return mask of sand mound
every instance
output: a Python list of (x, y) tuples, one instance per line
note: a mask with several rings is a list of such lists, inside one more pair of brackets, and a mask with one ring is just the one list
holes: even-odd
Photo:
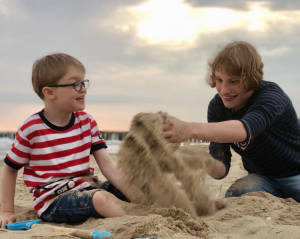
[(168, 145), (163, 136), (162, 127), (164, 114), (140, 113), (135, 116), (132, 122), (129, 132), (123, 141), (118, 155), (119, 159), (118, 163), (124, 174), (123, 182), (134, 185), (148, 197), (146, 201), (138, 196), (138, 193), (134, 191), (130, 193), (135, 196), (133, 201), (137, 203), (142, 203), (150, 205), (154, 204), (163, 207), (169, 207), (174, 206), (182, 209), (193, 216), (213, 213), (217, 210), (217, 206), (221, 208), (226, 205), (220, 201), (217, 205), (215, 200), (213, 200), (204, 186), (205, 182), (206, 170), (212, 166), (213, 159), (208, 153), (200, 148), (179, 147), (175, 145)]
[[(168, 208), (156, 208), (145, 206), (131, 204), (131, 211), (132, 215), (118, 218), (102, 219), (91, 218), (84, 222), (77, 224), (52, 224), (44, 223), (42, 227), (32, 229), (24, 232), (11, 231), (0, 229), (0, 238), (21, 239), (64, 239), (77, 238), (65, 232), (53, 232), (52, 225), (77, 229), (94, 230), (104, 230), (112, 233), (115, 239), (131, 239), (141, 237), (160, 237), (164, 236), (170, 239), (194, 239), (198, 238), (211, 239), (233, 239), (235, 238), (246, 239), (266, 238), (271, 239), (295, 239), (299, 238), (300, 232), (300, 204), (291, 199), (280, 199), (264, 192), (245, 194), (239, 198), (228, 198), (226, 207), (210, 216), (202, 216), (194, 219), (182, 210), (174, 207)], [(16, 207), (16, 213), (20, 216), (21, 220), (34, 219), (38, 219), (32, 207), (32, 198), (22, 180), (22, 169), (18, 174), (15, 203)], [(241, 167), (241, 161), (239, 156), (232, 150), (233, 157), (232, 160), (232, 166), (228, 176), (222, 180), (214, 180), (207, 178), (206, 182), (210, 188), (219, 189), (222, 184), (223, 186), (221, 197), (225, 193), (226, 189), (238, 178), (247, 174)], [(95, 173), (101, 180), (105, 179), (99, 170), (95, 161), (91, 155), (91, 166), (95, 168)], [(201, 148), (207, 151), (207, 146), (199, 145), (185, 146), (191, 148)], [(112, 159), (117, 160), (117, 154), (111, 154)], [(0, 175), (4, 163), (0, 161)]]

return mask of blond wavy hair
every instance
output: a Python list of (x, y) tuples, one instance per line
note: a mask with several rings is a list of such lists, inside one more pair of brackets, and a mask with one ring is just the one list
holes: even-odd
[(240, 84), (244, 84), (247, 91), (253, 90), (257, 89), (260, 85), (263, 79), (263, 69), (264, 65), (262, 61), (260, 56), (255, 48), (251, 44), (241, 41), (237, 41), (239, 42), (234, 42), (227, 45), (220, 51), (212, 62), (209, 62), (209, 75), (207, 81), (211, 87), (216, 87), (216, 80), (215, 71), (220, 71), (225, 73), (230, 76), (241, 76), (242, 78)]
[(74, 66), (85, 73), (85, 67), (80, 61), (73, 57), (69, 55), (62, 53), (56, 53), (58, 54), (53, 54), (45, 56), (35, 61), (33, 65), (32, 72), (32, 82), (33, 88), (37, 95), (42, 99), (44, 99), (44, 94), (43, 96), (42, 90), (45, 86), (57, 84), (60, 79), (65, 75), (71, 66)]

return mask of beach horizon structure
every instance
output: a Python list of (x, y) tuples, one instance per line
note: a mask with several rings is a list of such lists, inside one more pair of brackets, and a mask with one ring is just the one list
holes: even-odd
[[(128, 132), (126, 131), (101, 131), (102, 135), (102, 137), (106, 140), (117, 140), (122, 141)], [(0, 138), (6, 138), (15, 139), (16, 133), (17, 132), (3, 131), (5, 132), (0, 132)]]
[(15, 139), (16, 132), (11, 132), (5, 131), (7, 132), (0, 132), (0, 138), (6, 138)]
[[(105, 140), (116, 141), (123, 141), (128, 132), (129, 131), (101, 131), (102, 135), (102, 136)], [(5, 132), (0, 132), (0, 138), (4, 138), (15, 139), (16, 132), (12, 132), (6, 131), (7, 132), (3, 131)], [(186, 142), (193, 143), (209, 143), (209, 141), (200, 140), (196, 139), (190, 139)]]

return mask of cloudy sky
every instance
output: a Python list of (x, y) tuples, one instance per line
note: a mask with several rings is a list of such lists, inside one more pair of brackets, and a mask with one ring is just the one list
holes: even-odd
[(0, 131), (16, 131), (18, 127), (27, 117), (43, 108), (43, 103), (34, 92), (31, 85), (31, 72), (33, 61), (47, 54), (62, 52), (72, 55), (81, 61), (87, 69), (86, 76), (92, 82), (86, 98), (86, 111), (93, 115), (101, 130), (127, 130), (134, 115), (140, 112), (156, 112), (161, 110), (187, 121), (206, 122), (207, 106), (211, 98), (217, 93), (205, 83), (209, 62), (226, 43), (239, 40), (248, 41), (256, 47), (261, 55), (264, 63), (265, 80), (273, 81), (280, 85), (290, 97), (300, 117), (300, 2), (295, 0), (259, 1), (248, 2), (244, 1), (224, 0), (213, 1), (207, 0), (74, 0), (0, 0), (0, 80), (1, 84), (0, 104), (1, 108)]

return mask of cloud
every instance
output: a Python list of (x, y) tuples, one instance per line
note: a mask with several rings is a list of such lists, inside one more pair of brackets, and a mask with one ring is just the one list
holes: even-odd
[[(151, 45), (171, 51), (182, 51), (202, 44), (207, 36), (217, 34), (227, 35), (227, 32), (236, 31), (235, 35), (240, 31), (249, 33), (256, 36), (268, 38), (277, 34), (280, 32), (284, 35), (296, 36), (299, 32), (300, 11), (282, 11), (278, 12), (270, 10), (270, 4), (257, 1), (253, 2), (247, 2), (247, 8), (243, 10), (239, 9), (222, 8), (219, 6), (209, 8), (201, 6), (192, 7), (181, 0), (167, 0), (163, 2), (156, 0), (152, 0), (137, 6), (120, 8), (103, 21), (101, 25), (102, 29), (111, 29), (108, 33), (113, 33), (119, 37), (127, 37), (127, 44), (134, 43), (136, 48), (142, 45), (148, 47)], [(128, 51), (129, 55), (133, 52), (132, 48)]]
[(0, 3), (0, 15), (8, 15), (9, 13), (9, 12), (6, 1), (2, 0)]
[[(88, 91), (87, 100), (87, 111), (101, 121), (101, 126), (115, 121), (113, 127), (117, 127), (121, 120), (124, 128), (128, 126), (133, 115), (140, 111), (147, 112), (163, 110), (188, 121), (205, 121), (208, 102), (216, 92), (205, 83), (208, 63), (224, 45), (230, 42), (241, 40), (250, 42), (257, 48), (265, 64), (265, 79), (274, 81), (284, 88), (293, 101), (296, 109), (300, 112), (299, 96), (295, 91), (299, 85), (297, 78), (300, 52), (300, 13), (294, 10), (275, 11), (268, 5), (246, 5), (240, 7), (224, 8), (222, 4), (233, 4), (232, 1), (224, 1), (212, 8), (204, 8), (215, 1), (202, 1), (203, 5), (192, 5), (182, 2), (184, 11), (188, 10), (188, 17), (197, 23), (192, 42), (179, 39), (172, 41), (165, 39), (154, 43), (147, 40), (151, 35), (141, 37), (138, 32), (139, 24), (151, 19), (151, 14), (137, 9), (146, 1), (79, 1), (75, 0), (55, 1), (9, 1), (5, 3), (9, 13), (0, 24), (1, 31), (0, 40), (1, 102), (10, 102), (5, 109), (11, 108), (17, 111), (22, 107), (28, 109), (28, 105), (42, 110), (42, 102), (34, 92), (31, 85), (31, 70), (33, 62), (38, 58), (53, 52), (65, 52), (79, 59), (86, 66), (87, 72), (86, 77), (91, 80), (91, 87)], [(22, 115), (14, 114), (10, 109), (6, 115), (7, 121), (14, 117), (25, 119), (29, 112), (22, 111)], [(167, 25), (172, 26), (172, 20), (161, 24), (161, 29), (168, 31)], [(173, 19), (175, 28), (177, 23), (173, 18), (169, 19)], [(251, 6), (258, 6), (255, 11)], [(169, 8), (161, 8), (167, 12)], [(253, 25), (251, 29), (251, 13)], [(212, 19), (216, 20), (212, 23), (208, 22)], [(241, 0), (238, 4), (245, 4)], [(233, 20), (229, 21), (229, 14)], [(183, 29), (184, 25), (177, 29)], [(1, 124), (6, 122), (2, 119)]]
[[(249, 9), (249, 4), (248, 6), (249, 1), (229, 0), (217, 0), (213, 1), (203, 0), (186, 0), (184, 1), (190, 4), (194, 7), (220, 7), (233, 9), (244, 10), (242, 11)], [(300, 2), (297, 0), (285, 0), (287, 1), (277, 0), (268, 1), (262, 0), (253, 0), (249, 2), (260, 4), (267, 4), (269, 5), (271, 10), (279, 11), (286, 10), (292, 10), (299, 9), (300, 11)]]
[(260, 49), (260, 54), (266, 56), (274, 56), (286, 54), (289, 49), (289, 47), (287, 46), (281, 46), (281, 47), (270, 49)]

